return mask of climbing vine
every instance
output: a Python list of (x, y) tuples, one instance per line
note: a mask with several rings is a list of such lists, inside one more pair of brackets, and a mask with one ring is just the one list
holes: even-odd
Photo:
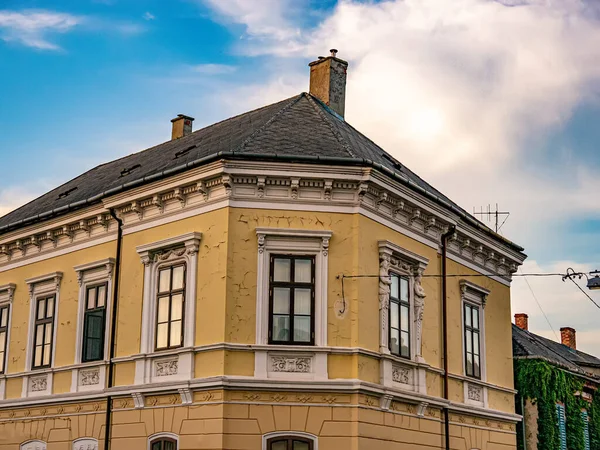
[[(515, 370), (515, 386), (519, 393), (517, 400), (519, 413), (521, 399), (530, 399), (537, 404), (538, 412), (538, 450), (560, 450), (560, 437), (557, 424), (558, 420), (556, 410), (557, 401), (564, 404), (567, 419), (566, 423), (567, 445), (568, 450), (585, 450), (584, 429), (584, 421), (581, 413), (581, 409), (587, 409), (589, 418), (590, 450), (600, 450), (600, 393), (595, 393), (591, 404), (574, 394), (583, 391), (584, 380), (544, 361), (532, 359), (517, 359), (514, 364)], [(521, 422), (517, 438), (519, 450), (524, 450), (525, 446), (523, 440), (523, 425)]]

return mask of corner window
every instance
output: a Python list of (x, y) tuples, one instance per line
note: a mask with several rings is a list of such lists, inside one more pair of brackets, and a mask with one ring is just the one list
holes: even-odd
[(160, 438), (162, 439), (157, 439), (151, 442), (151, 450), (177, 450), (177, 443), (175, 440), (166, 438)]
[(392, 354), (410, 359), (410, 312), (409, 289), (409, 281), (407, 277), (390, 274), (391, 281), (390, 290), (390, 338), (389, 347)]
[(270, 321), (269, 328), (269, 344), (314, 345), (315, 272), (315, 257), (308, 256), (273, 255), (270, 259), (269, 294), (270, 298), (269, 317)]
[(468, 303), (464, 303), (464, 322), (465, 356), (465, 372), (467, 376), (478, 378), (481, 378), (481, 358), (480, 345), (481, 341), (480, 334), (480, 310), (479, 306), (472, 305)]
[(5, 373), (6, 356), (8, 328), (9, 318), (9, 305), (0, 306), (0, 373)]
[(104, 356), (104, 342), (106, 314), (107, 284), (96, 285), (86, 289), (83, 337), (82, 360), (84, 362), (102, 360)]
[(38, 298), (36, 302), (35, 323), (34, 347), (32, 369), (50, 367), (51, 363), (53, 336), (55, 305), (55, 295)]
[(267, 450), (313, 450), (313, 441), (303, 438), (291, 436), (284, 436), (280, 437), (272, 438), (267, 441)]
[(186, 268), (185, 264), (176, 265), (160, 268), (158, 276), (157, 303), (156, 335), (155, 350), (160, 350), (179, 347), (182, 345), (183, 333), (183, 320), (185, 284), (185, 274)]

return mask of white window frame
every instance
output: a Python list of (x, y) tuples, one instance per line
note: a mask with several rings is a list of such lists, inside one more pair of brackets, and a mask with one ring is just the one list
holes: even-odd
[[(54, 272), (40, 276), (24, 280), (28, 286), (30, 302), (28, 342), (26, 354), (26, 372), (30, 372), (23, 379), (22, 397), (50, 395), (52, 391), (53, 371), (55, 364), (56, 350), (55, 352), (59, 319), (60, 291), (61, 283), (63, 276), (63, 272)], [(53, 331), (52, 344), (52, 356), (49, 368), (44, 368), (32, 370), (32, 359), (34, 347), (34, 332), (36, 312), (38, 297), (54, 295)]]
[[(315, 256), (315, 331), (314, 346), (327, 346), (327, 297), (328, 250), (332, 232), (328, 230), (307, 230), (272, 228), (256, 228), (258, 240), (257, 287), (256, 314), (256, 344), (268, 345), (270, 259), (271, 255), (282, 254)], [(283, 347), (280, 345), (273, 345), (273, 347)], [(308, 348), (312, 346), (302, 346)]]
[(179, 436), (176, 434), (169, 432), (159, 432), (161, 433), (156, 433), (148, 437), (147, 446), (147, 450), (151, 450), (151, 446), (153, 441), (165, 438), (174, 440), (176, 443), (176, 450), (179, 450)]
[[(135, 384), (144, 384), (149, 382), (187, 380), (193, 378), (193, 349), (195, 342), (196, 292), (198, 269), (198, 253), (202, 235), (198, 232), (192, 232), (186, 234), (139, 246), (136, 249), (144, 266), (144, 281), (141, 334), (140, 339), (140, 358), (136, 358), (136, 367)], [(184, 318), (182, 347), (174, 349), (155, 350), (157, 294), (159, 270), (164, 267), (173, 265), (185, 262), (186, 268)], [(153, 361), (157, 358), (161, 361)]]
[(275, 432), (267, 433), (262, 436), (262, 450), (269, 450), (267, 446), (268, 440), (275, 438), (282, 437), (297, 437), (302, 439), (311, 440), (313, 444), (313, 450), (318, 450), (318, 437), (310, 433), (297, 431), (279, 431)]
[[(465, 404), (487, 407), (488, 403), (488, 390), (485, 384), (487, 378), (486, 361), (485, 328), (485, 306), (490, 290), (464, 279), (459, 281), (461, 294), (461, 322), (462, 374), (465, 380), (463, 383)], [(479, 308), (479, 318), (480, 358), (480, 368), (481, 376), (479, 379), (466, 375), (466, 354), (465, 331), (465, 319), (464, 315), (465, 303)]]
[(82, 437), (84, 438), (79, 438), (73, 441), (73, 445), (72, 446), (73, 450), (98, 450), (98, 440), (94, 438), (86, 437)]
[[(264, 346), (262, 350), (255, 350), (255, 378), (273, 378), (295, 380), (328, 380), (327, 361), (327, 353), (315, 351), (318, 347), (327, 346), (328, 274), (328, 261), (329, 243), (333, 233), (329, 230), (307, 230), (260, 227), (256, 229), (258, 245), (256, 314), (256, 344)], [(277, 254), (285, 254), (303, 256), (313, 256), (315, 260), (315, 272), (314, 345), (291, 345), (269, 344), (268, 336), (269, 318), (269, 291), (270, 257)]]
[(0, 375), (0, 400), (4, 400), (5, 396), (6, 379), (10, 342), (12, 318), (14, 293), (16, 288), (16, 284), (11, 283), (0, 286), (0, 308), (8, 305), (8, 318), (6, 340), (4, 358), (4, 373)]
[[(82, 364), (82, 353), (84, 329), (84, 321), (86, 309), (86, 295), (88, 287), (106, 283), (107, 287), (106, 298), (105, 303), (106, 317), (104, 344), (104, 353), (103, 360), (106, 361), (109, 355), (110, 335), (109, 319), (111, 315), (112, 301), (112, 288), (113, 270), (115, 261), (113, 257), (73, 267), (77, 274), (79, 286), (78, 307), (78, 313), (76, 337), (75, 360), (75, 364)], [(90, 364), (99, 363), (101, 361), (95, 361)]]

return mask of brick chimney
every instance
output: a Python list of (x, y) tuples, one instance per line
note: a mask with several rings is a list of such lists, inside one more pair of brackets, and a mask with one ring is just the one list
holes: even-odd
[(562, 344), (567, 346), (575, 350), (576, 348), (576, 330), (572, 328), (568, 327), (562, 327), (561, 329), (560, 327), (561, 336), (561, 340)]
[(178, 116), (171, 120), (172, 124), (172, 140), (178, 139), (182, 137), (186, 136), (192, 133), (192, 123), (195, 118), (181, 114), (178, 114)]
[(528, 331), (528, 315), (524, 313), (518, 313), (514, 315), (515, 319), (515, 324), (520, 328), (526, 331)]
[(310, 85), (309, 92), (327, 105), (336, 113), (343, 118), (345, 109), (346, 77), (348, 62), (337, 58), (337, 49), (330, 49), (331, 54), (327, 57), (319, 57), (318, 60), (309, 63), (310, 69)]

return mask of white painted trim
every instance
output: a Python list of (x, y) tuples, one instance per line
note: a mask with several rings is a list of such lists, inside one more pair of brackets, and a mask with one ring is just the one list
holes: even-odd
[(306, 432), (298, 431), (278, 431), (274, 432), (267, 433), (262, 436), (262, 450), (271, 450), (267, 448), (268, 440), (275, 438), (282, 437), (296, 437), (311, 440), (313, 444), (313, 450), (318, 450), (318, 436)]
[(38, 440), (29, 440), (19, 445), (20, 446), (20, 450), (46, 450), (48, 444), (44, 441)]
[(179, 437), (177, 434), (169, 432), (160, 432), (152, 435), (148, 437), (147, 444), (147, 450), (151, 450), (151, 446), (153, 442), (153, 441), (164, 438), (171, 439), (176, 441), (176, 449), (174, 450), (179, 450)]

